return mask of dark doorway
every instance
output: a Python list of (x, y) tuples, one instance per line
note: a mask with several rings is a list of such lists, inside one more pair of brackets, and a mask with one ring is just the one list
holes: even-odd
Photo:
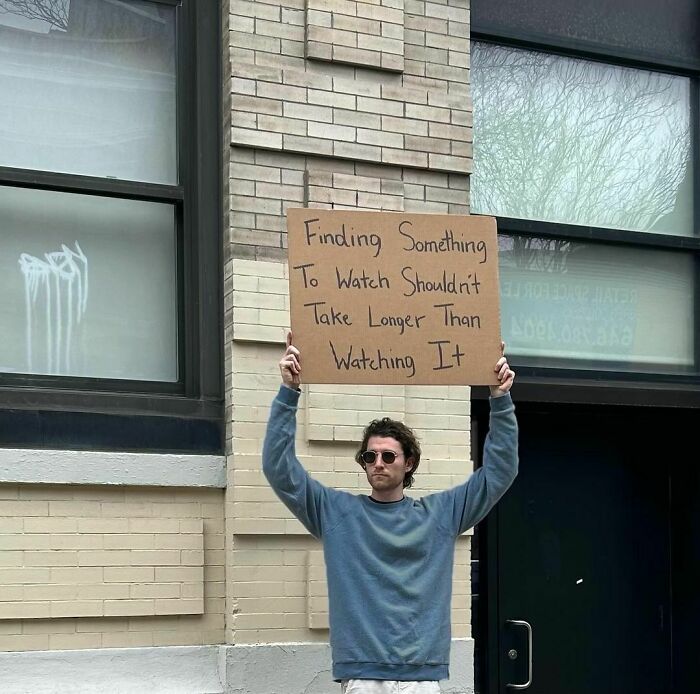
[[(484, 694), (503, 694), (519, 690), (509, 685), (531, 685), (522, 691), (539, 694), (689, 694), (692, 678), (689, 656), (691, 631), (696, 629), (700, 601), (696, 595), (700, 549), (700, 514), (697, 505), (700, 477), (694, 465), (680, 465), (678, 430), (679, 414), (666, 415), (648, 408), (548, 408), (519, 406), (520, 472), (513, 486), (478, 530), (480, 557), (479, 627), (476, 636), (480, 660), (478, 688)], [(475, 413), (481, 433), (487, 428), (477, 406)], [(531, 626), (532, 650), (527, 645)]]

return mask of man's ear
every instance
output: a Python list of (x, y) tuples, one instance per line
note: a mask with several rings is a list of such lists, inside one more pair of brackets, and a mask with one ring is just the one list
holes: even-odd
[(411, 456), (411, 458), (406, 459), (405, 465), (405, 469), (406, 473), (407, 473), (413, 470), (414, 464), (414, 460)]

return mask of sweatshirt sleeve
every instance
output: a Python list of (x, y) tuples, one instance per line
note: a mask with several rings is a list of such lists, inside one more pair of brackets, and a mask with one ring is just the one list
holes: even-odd
[(282, 385), (271, 407), (262, 454), (263, 472), (274, 491), (285, 505), (313, 536), (320, 538), (323, 533), (323, 513), (324, 502), (329, 490), (308, 474), (297, 458), (295, 451), (296, 415), (300, 392)]
[(514, 405), (509, 393), (503, 396), (490, 399), (490, 418), (489, 429), (485, 442), (483, 456), (483, 465), (474, 472), (463, 484), (441, 493), (443, 503), (442, 512), (447, 514), (449, 526), (455, 535), (461, 534), (481, 521), (508, 489), (516, 477), (518, 468), (518, 432)]

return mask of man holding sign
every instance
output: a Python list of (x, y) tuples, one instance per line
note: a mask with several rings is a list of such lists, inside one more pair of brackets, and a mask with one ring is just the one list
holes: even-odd
[(355, 458), (367, 474), (371, 495), (355, 495), (327, 487), (310, 477), (295, 455), (296, 414), (302, 378), (302, 357), (288, 333), (286, 352), (279, 364), (283, 383), (272, 405), (263, 451), (263, 470), (274, 491), (313, 536), (323, 541), (328, 583), (330, 628), (334, 679), (341, 682), (343, 694), (387, 694), (398, 691), (408, 694), (438, 694), (439, 680), (448, 678), (451, 633), (450, 610), (455, 539), (482, 519), (505, 492), (517, 475), (517, 426), (510, 392), (515, 376), (504, 355), (499, 358), (494, 368), (498, 385), (491, 386), (491, 426), (484, 446), (483, 465), (459, 486), (418, 499), (404, 496), (404, 489), (410, 486), (420, 461), (420, 446), (413, 432), (402, 423), (386, 418), (369, 423)]

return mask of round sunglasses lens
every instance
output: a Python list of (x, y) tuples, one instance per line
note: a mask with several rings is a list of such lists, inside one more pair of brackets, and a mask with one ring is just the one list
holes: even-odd
[(384, 463), (389, 464), (393, 463), (394, 462), (396, 458), (396, 454), (392, 451), (382, 451), (382, 459)]
[(372, 451), (366, 451), (362, 453), (362, 459), (365, 464), (369, 465), (374, 463), (376, 459), (376, 454)]

